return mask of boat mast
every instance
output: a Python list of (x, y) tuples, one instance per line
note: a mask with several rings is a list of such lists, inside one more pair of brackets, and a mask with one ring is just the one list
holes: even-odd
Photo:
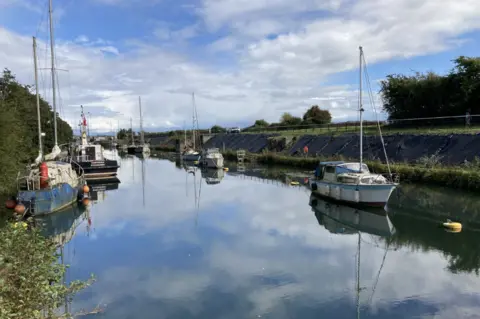
[(140, 135), (141, 140), (141, 144), (143, 147), (144, 143), (144, 139), (143, 126), (142, 113), (141, 102), (141, 98), (139, 95), (139, 104), (140, 120), (140, 131), (141, 137)]
[(192, 132), (193, 146), (193, 150), (195, 150), (195, 144), (196, 136), (195, 132), (196, 126), (195, 128), (196, 120), (195, 114), (196, 116), (195, 101), (194, 92), (192, 92), (192, 99), (193, 113), (192, 117), (193, 119)]
[(133, 126), (132, 122), (132, 118), (130, 118), (131, 129), (132, 145), (135, 145), (134, 137)]
[(360, 142), (359, 146), (360, 150), (360, 164), (359, 171), (362, 172), (363, 152), (363, 122), (362, 114), (364, 110), (363, 111), (362, 102), (362, 64), (363, 50), (361, 45), (359, 48), (360, 53), (359, 56), (359, 110), (360, 132)]
[(36, 50), (37, 46), (35, 37), (33, 37), (33, 46), (34, 68), (35, 81), (36, 99), (37, 115), (38, 127), (38, 131), (39, 153), (39, 159), (41, 162), (41, 158), (43, 154), (42, 136), (41, 131), (41, 127), (40, 106), (39, 92), (38, 83), (38, 77), (37, 58), (37, 54)]
[(54, 123), (54, 149), (58, 147), (57, 131), (57, 127), (56, 96), (56, 92), (55, 69), (55, 64), (54, 43), (54, 39), (53, 20), (52, 16), (53, 12), (52, 5), (52, 0), (49, 0), (49, 10), (50, 32), (50, 36), (51, 58), (51, 67), (52, 85), (52, 89), (53, 97), (52, 101), (53, 105)]

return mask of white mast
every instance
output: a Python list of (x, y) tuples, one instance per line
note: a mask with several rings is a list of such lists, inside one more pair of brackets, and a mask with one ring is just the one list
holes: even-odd
[(141, 137), (140, 135), (141, 140), (141, 144), (143, 147), (144, 143), (144, 139), (143, 126), (142, 113), (141, 102), (141, 98), (139, 95), (139, 104), (140, 120), (140, 131)]
[(132, 122), (132, 118), (130, 118), (131, 129), (132, 145), (135, 145), (134, 137), (133, 126)]
[(37, 113), (38, 127), (38, 133), (39, 151), (39, 155), (35, 161), (36, 163), (40, 163), (42, 159), (43, 155), (42, 137), (41, 128), (40, 107), (39, 93), (38, 82), (38, 76), (37, 59), (36, 46), (37, 48), (36, 42), (36, 38), (32, 36), (33, 40), (33, 47), (34, 69), (35, 82), (36, 98)]
[(195, 144), (196, 136), (195, 132), (196, 126), (195, 128), (196, 120), (196, 116), (195, 118), (196, 113), (195, 106), (195, 99), (193, 91), (192, 94), (192, 100), (193, 112), (192, 116), (193, 120), (192, 130), (193, 148), (194, 151), (195, 149)]
[(359, 48), (360, 53), (359, 58), (359, 109), (360, 131), (360, 164), (359, 171), (362, 172), (363, 152), (363, 124), (362, 120), (363, 120), (362, 116), (363, 110), (364, 112), (362, 105), (362, 64), (363, 50), (361, 45)]
[(59, 152), (58, 146), (57, 129), (57, 121), (56, 116), (57, 118), (56, 105), (56, 97), (55, 64), (54, 41), (53, 19), (52, 16), (53, 12), (52, 5), (52, 0), (49, 0), (49, 9), (50, 31), (50, 36), (51, 58), (51, 65), (52, 85), (52, 89), (53, 97), (52, 104), (53, 102), (54, 124), (54, 153), (58, 149)]

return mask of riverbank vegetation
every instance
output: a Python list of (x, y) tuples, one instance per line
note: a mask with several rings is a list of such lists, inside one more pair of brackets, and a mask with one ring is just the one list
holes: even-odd
[(39, 230), (24, 222), (5, 222), (0, 228), (0, 318), (22, 318), (41, 319), (70, 318), (69, 314), (63, 314), (59, 315), (57, 311), (60, 306), (71, 300), (72, 296), (92, 283), (93, 278), (88, 281), (74, 281), (67, 285), (63, 282), (66, 266), (60, 263), (56, 245), (52, 240), (44, 237)]
[[(14, 182), (18, 171), (30, 161), (36, 157), (38, 153), (38, 131), (35, 88), (31, 86), (20, 84), (10, 70), (5, 69), (0, 76), (0, 194), (9, 192), (15, 187)], [(48, 152), (54, 147), (53, 122), (53, 112), (49, 104), (41, 98), (40, 103), (42, 132), (47, 133), (43, 139), (44, 149)], [(57, 113), (57, 125), (58, 141), (60, 145), (69, 142), (73, 137), (73, 131), (69, 124), (61, 119)]]
[[(400, 182), (421, 183), (450, 187), (468, 190), (480, 190), (480, 166), (473, 163), (460, 167), (452, 167), (442, 166), (438, 164), (433, 165), (428, 161), (422, 162), (420, 160), (418, 164), (396, 163), (390, 165), (392, 174), (399, 177)], [(320, 161), (343, 160), (348, 161), (349, 159), (340, 156), (328, 158), (320, 157), (299, 157), (287, 156), (276, 153), (265, 152), (261, 154), (248, 154), (246, 161), (253, 161), (264, 164), (271, 165), (281, 165), (314, 170)], [(380, 174), (388, 174), (388, 166), (378, 161), (365, 161), (371, 170)], [(233, 151), (227, 151), (223, 153), (226, 159), (236, 161), (238, 155)], [(358, 161), (358, 159), (352, 159), (352, 161)]]

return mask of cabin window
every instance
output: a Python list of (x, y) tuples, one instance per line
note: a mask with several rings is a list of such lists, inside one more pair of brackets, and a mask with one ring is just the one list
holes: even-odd
[(325, 168), (326, 173), (335, 173), (335, 167), (333, 166), (326, 166), (326, 170)]

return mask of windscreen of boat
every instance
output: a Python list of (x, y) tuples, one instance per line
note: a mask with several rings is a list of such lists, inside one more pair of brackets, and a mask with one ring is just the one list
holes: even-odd
[[(336, 174), (347, 173), (358, 173), (360, 170), (360, 163), (347, 163), (343, 164), (336, 166)], [(369, 173), (369, 170), (367, 165), (363, 163), (362, 164), (362, 172), (365, 173)]]

